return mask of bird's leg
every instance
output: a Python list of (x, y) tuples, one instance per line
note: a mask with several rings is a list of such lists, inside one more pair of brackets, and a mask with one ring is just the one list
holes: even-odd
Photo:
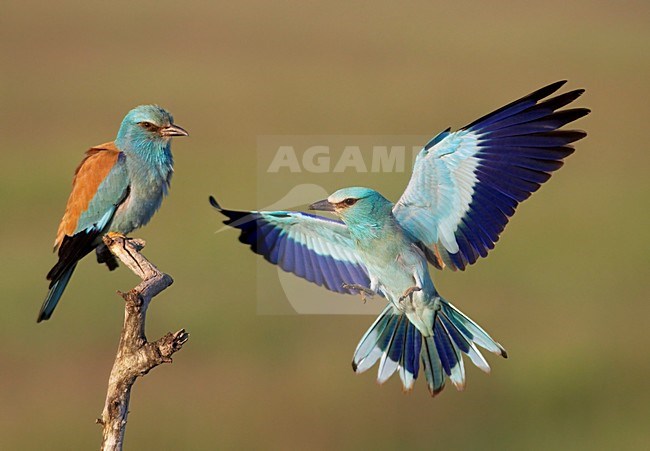
[(110, 271), (112, 271), (118, 267), (119, 265), (116, 258), (110, 251), (105, 244), (100, 244), (96, 249), (97, 262), (101, 264), (105, 263)]
[(367, 301), (366, 294), (372, 298), (377, 294), (368, 288), (362, 285), (356, 284), (349, 284), (345, 283), (341, 286), (345, 289), (359, 292), (364, 303), (364, 305)]
[(420, 287), (416, 286), (411, 286), (413, 287), (409, 287), (399, 299), (398, 303), (402, 303), (405, 299), (410, 298), (412, 299), (413, 292), (417, 292), (422, 290)]

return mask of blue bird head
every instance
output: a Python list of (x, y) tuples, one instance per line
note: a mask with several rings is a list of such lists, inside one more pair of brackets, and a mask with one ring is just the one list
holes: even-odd
[(366, 228), (373, 228), (380, 227), (384, 221), (392, 216), (392, 210), (393, 204), (379, 193), (372, 189), (361, 187), (351, 187), (338, 190), (332, 194), (326, 199), (312, 204), (309, 208), (313, 210), (329, 211), (335, 214), (352, 229), (357, 229), (360, 231)]
[(146, 150), (151, 151), (167, 149), (172, 136), (188, 136), (188, 133), (182, 128), (174, 124), (172, 115), (164, 109), (156, 105), (141, 105), (129, 111), (123, 120), (117, 135), (115, 142), (118, 148), (123, 151), (136, 150)]

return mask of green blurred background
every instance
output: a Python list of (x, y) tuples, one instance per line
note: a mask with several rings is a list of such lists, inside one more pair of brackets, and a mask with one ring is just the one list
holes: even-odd
[[(39, 2), (3, 1), (0, 29), (2, 56), (0, 94), (2, 158), (0, 184), (2, 305), (0, 309), (0, 449), (93, 449), (99, 446), (100, 430), (92, 421), (100, 415), (123, 314), (122, 302), (114, 290), (131, 288), (138, 280), (124, 268), (110, 274), (89, 258), (80, 265), (52, 321), (37, 325), (35, 318), (47, 288), (44, 276), (56, 258), (49, 252), (69, 191), (73, 171), (87, 147), (113, 139), (123, 115), (136, 104), (156, 102), (169, 109), (192, 137), (174, 141), (176, 168), (171, 194), (152, 223), (135, 234), (147, 240), (146, 256), (175, 278), (175, 284), (157, 299), (147, 319), (150, 339), (185, 326), (192, 338), (171, 364), (157, 369), (135, 385), (126, 439), (127, 449), (321, 448), (326, 449), (639, 449), (648, 447), (650, 410), (648, 340), (649, 293), (649, 154), (646, 134), (650, 72), (649, 2), (565, 1), (529, 2), (365, 2), (229, 2), (183, 1)], [(256, 208), (256, 144), (259, 134), (432, 134), (450, 125), (456, 128), (509, 101), (562, 77), (570, 80), (568, 87), (588, 89), (578, 103), (594, 111), (577, 125), (589, 132), (565, 167), (520, 209), (491, 256), (463, 273), (434, 273), (440, 291), (489, 330), (510, 351), (510, 360), (488, 356), (494, 372), (488, 377), (472, 367), (464, 394), (449, 387), (433, 401), (420, 380), (410, 395), (402, 394), (397, 377), (378, 388), (373, 371), (356, 377), (349, 366), (352, 353), (371, 316), (265, 316), (256, 314), (256, 257), (237, 242), (235, 232), (214, 235), (221, 221), (206, 201), (212, 192), (228, 207)], [(408, 181), (395, 184), (373, 186), (393, 195)]]

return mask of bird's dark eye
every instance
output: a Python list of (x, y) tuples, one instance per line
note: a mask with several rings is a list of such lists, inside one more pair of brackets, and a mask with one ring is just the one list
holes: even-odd
[(146, 130), (153, 130), (157, 128), (155, 125), (149, 122), (141, 122), (138, 124)]
[(354, 205), (357, 201), (359, 199), (349, 198), (345, 198), (343, 202), (345, 206), (350, 206)]

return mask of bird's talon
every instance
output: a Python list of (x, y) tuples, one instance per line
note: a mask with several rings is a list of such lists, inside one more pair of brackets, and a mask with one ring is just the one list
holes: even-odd
[(362, 285), (356, 284), (351, 284), (343, 283), (342, 288), (352, 291), (356, 291), (359, 293), (364, 304), (367, 302), (368, 296), (371, 298), (376, 294), (375, 292)]
[(404, 293), (399, 299), (399, 302), (402, 303), (408, 298), (412, 298), (413, 293), (417, 292), (422, 290), (422, 288), (415, 286), (408, 288)]

